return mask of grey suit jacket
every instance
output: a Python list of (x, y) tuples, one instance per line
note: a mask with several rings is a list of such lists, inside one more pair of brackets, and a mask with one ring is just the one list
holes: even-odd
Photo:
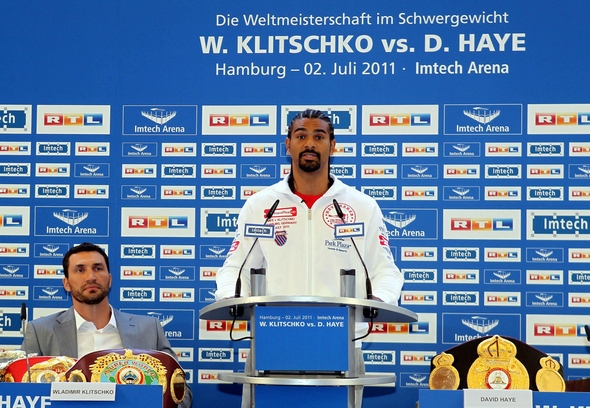
[[(68, 356), (74, 358), (78, 358), (77, 331), (73, 306), (67, 310), (27, 322), (25, 336), (21, 348), (28, 353), (35, 353), (48, 356)], [(176, 355), (172, 349), (168, 340), (165, 336), (162, 326), (156, 318), (121, 312), (113, 308), (118, 330), (123, 344), (123, 348), (135, 349), (154, 350), (162, 351), (176, 358)], [(192, 391), (187, 386), (187, 395), (180, 407), (192, 407)]]

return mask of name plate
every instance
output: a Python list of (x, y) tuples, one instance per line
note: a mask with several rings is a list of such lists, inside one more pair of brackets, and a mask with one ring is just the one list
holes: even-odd
[(348, 332), (348, 308), (344, 307), (278, 306), (255, 306), (254, 311), (255, 370), (263, 371), (348, 371), (348, 348), (351, 343)]
[(464, 408), (533, 408), (533, 395), (531, 390), (508, 390), (504, 389), (500, 390), (472, 389), (464, 389)]
[(116, 391), (116, 384), (112, 383), (90, 382), (53, 382), (51, 385), (50, 400), (55, 401), (115, 401)]

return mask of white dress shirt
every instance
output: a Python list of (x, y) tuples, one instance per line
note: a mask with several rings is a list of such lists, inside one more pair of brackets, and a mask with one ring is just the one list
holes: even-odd
[(78, 312), (74, 310), (77, 330), (78, 354), (78, 358), (79, 358), (88, 353), (99, 350), (123, 348), (122, 341), (117, 326), (113, 311), (111, 305), (111, 315), (110, 320), (105, 327), (101, 329), (97, 329), (94, 323), (86, 321)]

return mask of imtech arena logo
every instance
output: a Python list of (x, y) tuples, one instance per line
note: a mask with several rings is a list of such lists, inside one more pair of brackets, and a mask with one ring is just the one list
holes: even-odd
[(541, 142), (527, 142), (527, 156), (549, 156), (564, 157), (565, 145), (563, 142), (542, 143)]
[(389, 238), (398, 239), (396, 238), (405, 239), (413, 238), (420, 239), (438, 239), (438, 210), (434, 209), (394, 209), (382, 208), (383, 219), (387, 227), (387, 234)]
[(219, 156), (224, 157), (237, 157), (237, 143), (201, 143), (201, 157), (215, 157)]
[[(174, 236), (175, 237), (194, 237), (194, 233), (195, 229), (194, 224), (195, 217), (194, 208), (122, 208), (122, 236), (141, 236), (164, 237)], [(178, 215), (158, 215), (161, 214), (169, 214), (174, 213)]]
[(157, 197), (157, 191), (155, 185), (121, 185), (121, 198), (124, 199), (150, 200), (155, 200)]
[(402, 157), (438, 157), (438, 143), (402, 143)]
[(10, 177), (14, 176), (19, 177), (29, 177), (31, 170), (31, 163), (0, 163), (0, 177), (4, 176), (8, 176)]
[(236, 186), (201, 186), (201, 200), (234, 200), (236, 197)]
[(521, 186), (508, 187), (486, 186), (484, 192), (484, 199), (487, 201), (521, 201)]
[(277, 152), (276, 143), (242, 143), (241, 148), (241, 156), (246, 157), (275, 157)]
[(151, 302), (155, 301), (155, 288), (132, 288), (120, 287), (120, 301), (146, 302)]
[(159, 297), (159, 301), (164, 302), (189, 302), (193, 303), (195, 299), (194, 288), (160, 288)]
[(528, 132), (530, 134), (587, 134), (590, 123), (590, 105), (586, 104), (529, 104), (527, 116)]
[[(357, 113), (357, 109), (356, 105), (319, 105), (314, 107), (329, 117), (334, 127), (334, 131), (335, 135), (349, 136), (357, 134), (357, 125), (356, 121)], [(281, 135), (287, 136), (289, 125), (295, 116), (309, 107), (305, 105), (291, 105), (285, 106), (284, 104), (281, 108)]]
[(490, 142), (485, 144), (485, 157), (522, 157), (522, 143), (506, 143)]
[(159, 271), (159, 279), (165, 281), (194, 281), (196, 278), (196, 266), (160, 266)]
[(158, 154), (158, 147), (157, 143), (153, 142), (143, 143), (134, 143), (124, 142), (122, 145), (122, 157), (156, 157)]
[(161, 186), (161, 199), (187, 199), (192, 200), (196, 199), (196, 186), (184, 186), (180, 187), (172, 186)]
[(54, 265), (34, 265), (35, 273), (35, 278), (46, 279), (53, 279), (66, 277), (65, 276), (64, 270), (62, 266)]
[(564, 263), (564, 248), (549, 248), (537, 247), (535, 248), (526, 248), (526, 263)]
[(230, 250), (230, 246), (228, 245), (224, 246), (220, 245), (200, 245), (200, 260), (221, 260), (226, 259), (228, 255)]
[(236, 165), (201, 165), (201, 178), (236, 178)]
[(160, 259), (195, 259), (195, 245), (160, 245)]
[(0, 310), (0, 337), (17, 337), (22, 339), (21, 324), (21, 320), (20, 316), (21, 308), (2, 307)]
[(275, 164), (264, 165), (252, 164), (240, 164), (240, 178), (245, 179), (272, 179), (276, 178), (277, 168)]
[(564, 164), (556, 165), (540, 165), (528, 164), (527, 167), (527, 178), (560, 178), (564, 178)]
[(590, 178), (590, 165), (586, 164), (569, 164), (568, 167), (568, 178), (571, 179), (586, 179)]
[(443, 201), (480, 201), (480, 186), (443, 186)]
[(457, 179), (462, 178), (474, 178), (480, 179), (480, 169), (479, 165), (444, 165), (444, 178), (453, 178)]
[(443, 269), (443, 283), (448, 284), (446, 283), (467, 284), (479, 284), (479, 270), (475, 269)]
[(381, 144), (371, 143), (361, 143), (362, 154), (361, 152), (362, 157), (397, 157), (397, 143), (385, 143)]
[(162, 156), (166, 157), (167, 155), (172, 157), (176, 156), (181, 157), (196, 157), (196, 143), (162, 143)]
[(140, 165), (122, 164), (122, 178), (157, 178), (157, 170), (155, 164)]
[(521, 269), (484, 269), (484, 284), (521, 284)]
[(590, 262), (590, 249), (582, 248), (568, 248), (568, 260), (569, 262), (578, 263), (582, 262), (587, 263), (585, 262)]
[(590, 240), (590, 211), (586, 210), (549, 210), (545, 211), (541, 210), (527, 210), (527, 239), (536, 240), (556, 239), (559, 240)]
[(0, 278), (9, 279), (29, 279), (29, 265), (23, 264), (0, 264)]
[(123, 105), (123, 135), (196, 135), (197, 119), (197, 105), (162, 105), (158, 106), (148, 105)]
[(202, 135), (276, 135), (276, 106), (202, 106)]
[(443, 157), (481, 157), (481, 143), (479, 142), (465, 143), (467, 142), (443, 142)]
[(23, 244), (0, 243), (0, 257), (29, 257), (29, 244), (21, 243)]
[(110, 134), (110, 105), (72, 105), (68, 106), (64, 105), (37, 105), (37, 134)]
[(122, 280), (155, 280), (155, 267), (151, 266), (142, 267), (126, 266), (121, 266), (120, 271), (120, 275)]
[(65, 301), (69, 300), (69, 292), (65, 291), (63, 286), (33, 286), (33, 300), (61, 301)]
[(400, 373), (399, 386), (403, 388), (420, 388), (429, 389), (429, 373), (421, 373), (417, 372), (413, 373), (405, 373)]
[(196, 178), (196, 165), (182, 164), (161, 164), (161, 178)]
[(437, 269), (402, 269), (401, 271), (404, 277), (404, 282), (419, 283), (437, 283)]
[(35, 236), (76, 236), (105, 237), (109, 237), (109, 207), (74, 207), (70, 208), (58, 207), (47, 207), (39, 206), (35, 208)]
[[(361, 178), (397, 178), (397, 165), (390, 165), (386, 166), (382, 165), (361, 165)], [(354, 168), (356, 169), (356, 165)]]
[(443, 239), (494, 239), (513, 240), (520, 239), (520, 210), (463, 210), (443, 209), (444, 226)]
[(31, 142), (22, 142), (4, 141), (0, 141), (0, 154), (3, 155), (27, 155), (27, 156), (31, 155)]
[(464, 105), (444, 104), (444, 115), (445, 119), (444, 132), (445, 135), (518, 135), (522, 134), (522, 104), (480, 105)]
[(121, 311), (129, 313), (153, 317), (157, 319), (163, 327), (166, 338), (176, 340), (195, 340), (195, 335), (194, 331), (195, 325), (195, 311), (191, 309), (147, 309), (145, 307), (138, 309), (122, 308)]
[(0, 184), (0, 198), (30, 198), (30, 185), (26, 184)]
[(7, 134), (31, 134), (32, 112), (32, 105), (0, 105), (0, 133)]
[(36, 155), (41, 156), (70, 156), (71, 151), (70, 142), (36, 142)]
[(526, 292), (526, 307), (564, 307), (564, 294), (561, 292)]
[(68, 163), (59, 164), (45, 163), (36, 163), (36, 177), (70, 177), (70, 164)]
[(74, 163), (74, 177), (87, 177), (106, 178), (110, 177), (110, 163)]
[(66, 252), (69, 250), (70, 246), (69, 244), (59, 243), (34, 243), (34, 258), (58, 258), (60, 259), (64, 257)]
[(361, 192), (377, 200), (396, 200), (396, 191), (397, 187), (393, 186), (361, 186)]
[(136, 258), (151, 259), (155, 259), (156, 255), (156, 245), (121, 245), (121, 251), (120, 255), (122, 259), (129, 258)]
[(110, 142), (95, 143), (77, 142), (75, 144), (75, 156), (110, 156)]
[(438, 105), (363, 105), (362, 110), (363, 123), (362, 128), (362, 133), (370, 135), (387, 134), (403, 134), (438, 135)]
[(507, 336), (515, 338), (521, 338), (521, 314), (500, 314), (490, 313), (483, 315), (477, 315), (462, 313), (443, 313), (442, 318), (443, 335), (442, 338), (444, 344), (454, 344), (461, 343), (490, 335), (494, 333), (502, 333)]

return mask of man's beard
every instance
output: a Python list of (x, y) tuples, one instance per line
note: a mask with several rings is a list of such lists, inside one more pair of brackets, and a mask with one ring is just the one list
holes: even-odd
[[(320, 169), (321, 163), (321, 157), (320, 153), (317, 152), (312, 150), (307, 150), (301, 153), (300, 152), (299, 163), (299, 168), (305, 172), (314, 172)], [(316, 155), (317, 156), (317, 160), (312, 161), (306, 160), (301, 157), (306, 153), (312, 153)]]
[(84, 287), (80, 290), (71, 290), (72, 297), (81, 303), (92, 305), (98, 304), (104, 300), (108, 295), (110, 288), (106, 288), (97, 284), (98, 283), (93, 283), (94, 286), (99, 286), (96, 292), (89, 295), (84, 295)]

